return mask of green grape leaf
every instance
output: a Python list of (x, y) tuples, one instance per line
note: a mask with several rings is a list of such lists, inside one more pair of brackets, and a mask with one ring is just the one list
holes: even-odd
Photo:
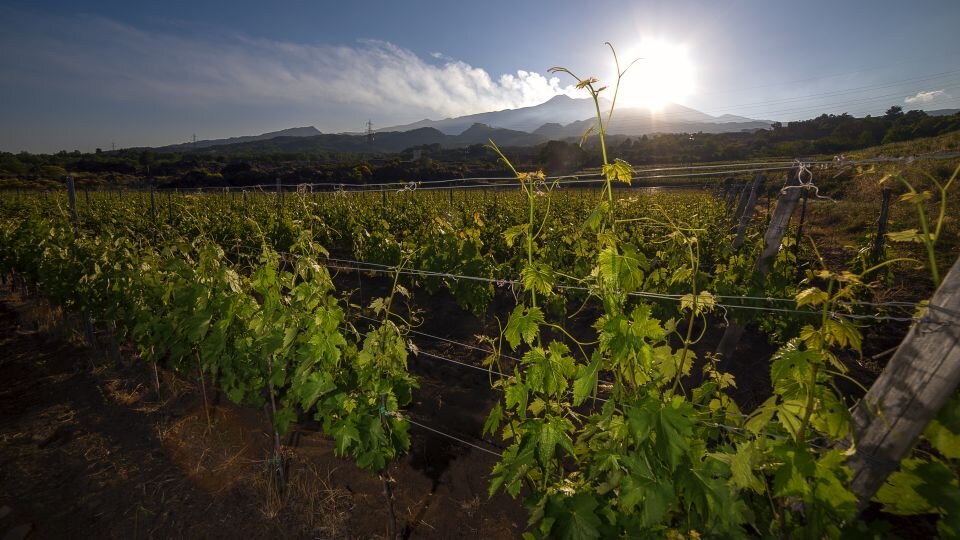
[(887, 238), (891, 241), (896, 242), (910, 242), (923, 243), (923, 235), (916, 229), (908, 229), (901, 231), (886, 233)]
[(539, 326), (545, 321), (544, 316), (539, 307), (532, 307), (526, 310), (523, 305), (518, 305), (511, 314), (504, 331), (504, 336), (510, 345), (512, 349), (516, 349), (522, 341), (532, 345), (539, 333)]
[(752, 413), (746, 422), (744, 427), (749, 431), (756, 435), (765, 431), (777, 411), (777, 399), (775, 395), (769, 398)]
[(693, 437), (693, 424), (692, 417), (694, 413), (693, 406), (679, 396), (674, 398), (672, 402), (661, 409), (659, 417), (656, 444), (660, 455), (666, 457), (673, 471), (677, 468), (684, 453), (689, 447), (689, 442)]
[(610, 181), (616, 181), (625, 183), (629, 185), (631, 183), (633, 172), (632, 166), (627, 162), (618, 158), (611, 164), (607, 164), (602, 167), (602, 174)]
[(334, 429), (333, 436), (336, 443), (336, 449), (337, 455), (344, 456), (354, 443), (359, 443), (361, 439), (359, 432), (353, 424), (349, 423), (343, 423), (342, 425)]
[(932, 199), (932, 193), (929, 191), (918, 192), (912, 191), (903, 194), (898, 197), (898, 202), (909, 202), (915, 204), (921, 204), (928, 200)]
[(811, 424), (817, 430), (828, 435), (834, 440), (842, 440), (849, 434), (850, 416), (845, 404), (828, 386), (817, 386), (818, 405), (815, 411), (811, 416)]
[(333, 381), (333, 377), (330, 373), (310, 372), (298, 388), (300, 405), (304, 411), (308, 411), (323, 395), (336, 389), (336, 385)]
[(602, 357), (598, 354), (594, 354), (594, 357), (590, 364), (582, 364), (578, 366), (573, 385), (574, 403), (575, 406), (582, 404), (585, 399), (592, 394), (597, 385), (599, 368)]
[(273, 417), (273, 424), (275, 429), (281, 436), (286, 434), (290, 424), (297, 418), (297, 413), (295, 409), (291, 408), (284, 408), (277, 410)]
[(563, 509), (557, 509), (557, 513), (551, 516), (556, 519), (550, 530), (549, 537), (565, 540), (583, 540), (601, 538), (602, 521), (598, 513), (599, 503), (593, 494), (585, 492), (575, 494), (564, 501)]
[(592, 231), (597, 231), (603, 222), (605, 217), (609, 212), (609, 201), (603, 200), (593, 210), (585, 223), (586, 228)]
[(714, 309), (716, 301), (714, 295), (706, 291), (702, 291), (696, 296), (689, 293), (681, 297), (681, 311), (695, 310), (695, 314), (708, 313)]
[(797, 307), (801, 307), (806, 305), (815, 306), (819, 305), (828, 300), (828, 294), (817, 287), (810, 287), (796, 294), (795, 298)]
[(924, 434), (937, 451), (947, 458), (960, 459), (960, 392), (958, 392), (942, 407), (935, 418), (930, 422), (925, 430)]
[(497, 402), (491, 411), (483, 427), (482, 435), (494, 435), (498, 429), (502, 421), (503, 411), (499, 402)]
[(526, 233), (528, 228), (528, 224), (521, 224), (512, 226), (506, 229), (503, 233), (504, 238), (508, 247), (513, 247), (518, 237)]
[(563, 434), (556, 424), (547, 419), (542, 424), (539, 432), (538, 443), (538, 457), (542, 465), (548, 465), (553, 457), (555, 448)]
[(535, 261), (533, 264), (524, 265), (521, 271), (521, 280), (524, 286), (525, 290), (531, 290), (544, 295), (550, 295), (552, 292), (554, 277), (552, 270), (546, 265)]
[(527, 407), (529, 393), (526, 386), (518, 383), (507, 386), (505, 390), (505, 401), (507, 410), (514, 409), (523, 416)]
[(780, 465), (776, 470), (773, 481), (774, 494), (779, 497), (794, 496), (804, 497), (811, 489), (808, 478), (813, 476), (815, 471), (815, 462), (808, 448), (801, 447), (791, 442), (788, 442), (774, 448), (773, 455), (781, 461)]
[(655, 425), (657, 418), (656, 418), (659, 406), (657, 402), (651, 399), (646, 399), (637, 406), (628, 407), (626, 413), (628, 426), (635, 445), (639, 446), (648, 439)]
[(853, 324), (848, 321), (843, 320), (827, 319), (823, 328), (824, 333), (828, 342), (839, 347), (849, 347), (859, 352), (861, 350), (862, 336), (860, 332)]
[(799, 432), (803, 422), (802, 418), (806, 409), (806, 401), (803, 399), (790, 399), (780, 402), (777, 406), (777, 417), (782, 426), (795, 438), (799, 435)]
[[(898, 470), (889, 475), (874, 497), (875, 501), (881, 503), (884, 511), (896, 515), (912, 515), (936, 512), (936, 501), (929, 500), (920, 493), (926, 482), (919, 469), (928, 463), (921, 459), (913, 458), (907, 458), (902, 461)], [(935, 481), (940, 482), (951, 476), (949, 470), (943, 467), (942, 471), (943, 475)]]
[(764, 482), (753, 472), (759, 469), (762, 459), (762, 455), (758, 450), (754, 442), (748, 441), (749, 442), (738, 443), (736, 453), (732, 454), (730, 461), (731, 477), (731, 483), (739, 489), (750, 489), (759, 494), (762, 494), (764, 490)]

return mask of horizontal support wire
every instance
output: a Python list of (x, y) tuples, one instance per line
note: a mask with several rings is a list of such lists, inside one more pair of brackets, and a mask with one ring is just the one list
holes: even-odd
[(491, 450), (457, 437), (410, 419), (408, 415), (402, 418), (409, 423), (416, 426), (468, 446), (473, 448), (498, 457), (502, 457), (502, 453)]
[[(702, 421), (701, 424), (710, 427), (721, 429), (732, 432), (761, 435), (777, 440), (786, 440), (790, 438), (785, 435), (763, 431), (755, 433), (743, 427), (709, 421)], [(491, 368), (484, 368), (424, 351), (418, 345), (415, 355), (424, 355), (430, 358), (447, 362), (455, 365), (498, 375), (502, 378), (511, 377)], [(421, 424), (410, 421), (416, 425), (489, 453), (495, 453), (471, 443)], [(471, 349), (478, 349), (463, 343), (420, 332), (416, 332), (423, 336), (437, 339)], [(832, 448), (816, 444), (812, 441), (806, 441), (810, 446), (820, 450), (827, 451)], [(705, 410), (710, 410), (708, 405), (690, 402), (692, 406)], [(608, 399), (593, 395), (590, 399), (607, 403)], [(751, 416), (743, 413), (726, 412), (745, 419)], [(380, 322), (376, 319), (360, 315), (358, 317), (373, 322)], [(600, 379), (599, 382), (609, 384), (614, 382)], [(357, 332), (361, 335), (366, 336), (365, 332)], [(572, 395), (572, 391), (568, 391), (567, 395)]]
[[(259, 190), (269, 194), (277, 188), (327, 188), (332, 192), (372, 192), (405, 190), (410, 191), (437, 189), (471, 189), (507, 186), (516, 181), (516, 177), (504, 177), (473, 177), (436, 180), (421, 180), (367, 184), (323, 183), (277, 184), (256, 184), (244, 186), (192, 187), (157, 187), (156, 190), (176, 190), (185, 192), (209, 190), (222, 192), (252, 190)], [(784, 170), (795, 168), (795, 161), (771, 161), (769, 162), (742, 162), (708, 165), (696, 165), (669, 167), (634, 168), (634, 180), (712, 176)], [(838, 167), (889, 162), (905, 162), (910, 163), (923, 160), (949, 159), (952, 154), (932, 153), (906, 157), (883, 157), (859, 159), (841, 159), (813, 161), (802, 161), (807, 165), (816, 165), (826, 167)], [(582, 183), (605, 182), (600, 172), (577, 175), (551, 176), (544, 179), (548, 181), (555, 181), (562, 185), (569, 183)], [(450, 186), (434, 187), (443, 184), (452, 184), (466, 182), (503, 182), (496, 184), (490, 184), (475, 186)], [(647, 173), (668, 172), (672, 171), (710, 171), (706, 172), (667, 175), (657, 174), (643, 176)], [(388, 188), (388, 189), (364, 189), (365, 187)], [(405, 189), (411, 186), (418, 186), (413, 189)]]
[[(520, 280), (491, 278), (422, 270), (405, 269), (395, 266), (344, 259), (325, 257), (325, 260), (348, 264), (352, 266), (333, 265), (325, 263), (327, 267), (340, 270), (387, 274), (396, 272), (405, 275), (433, 277), (457, 280), (468, 280), (491, 283), (500, 286), (510, 286), (523, 285)], [(821, 316), (823, 311), (810, 311), (795, 309), (743, 305), (715, 302), (715, 306), (732, 309), (799, 314), (810, 316)], [(868, 315), (829, 311), (828, 315), (835, 318), (842, 317), (858, 320), (888, 321), (897, 322), (923, 322), (923, 317), (904, 317), (881, 315)], [(629, 296), (661, 300), (682, 301), (686, 295), (656, 293), (644, 291), (631, 291), (623, 293)], [(761, 301), (782, 301), (796, 303), (796, 299), (781, 299), (758, 297), (716, 296), (728, 300), (749, 299)], [(895, 307), (904, 308), (912, 305), (902, 302), (893, 303), (862, 303), (876, 307)], [(589, 287), (559, 284), (553, 286), (558, 289), (591, 292)], [(296, 257), (299, 255), (277, 251), (276, 253)], [(940, 308), (940, 310), (956, 316), (953, 311)], [(917, 303), (912, 307), (920, 307)], [(255, 249), (250, 246), (240, 246)], [(845, 305), (857, 305), (849, 303)]]
[[(421, 270), (405, 269), (394, 265), (390, 265), (330, 257), (318, 257), (323, 260), (338, 262), (351, 265), (347, 266), (325, 263), (326, 267), (338, 270), (388, 274), (398, 272), (403, 275), (421, 276), (484, 282), (500, 286), (512, 286), (523, 285), (520, 280), (492, 278)], [(924, 317), (904, 317), (881, 315), (869, 315), (827, 311), (828, 315), (834, 318), (843, 317), (856, 320), (862, 320), (925, 323)], [(822, 316), (822, 311), (812, 311), (714, 302), (714, 306), (730, 309), (734, 309), (797, 314), (812, 316)], [(924, 307), (958, 317), (960, 313), (933, 305), (924, 306), (902, 302), (874, 303), (864, 302), (859, 304), (880, 308), (885, 307), (908, 308)], [(681, 301), (688, 295), (656, 293), (645, 291), (620, 292), (629, 296), (660, 300)], [(724, 295), (713, 297), (728, 300), (746, 299), (771, 302), (775, 301), (795, 303), (796, 299), (785, 299), (766, 297), (757, 297)], [(559, 284), (553, 286), (558, 289), (588, 292), (594, 290), (588, 287)], [(303, 256), (289, 252), (275, 251), (280, 255), (298, 258)], [(259, 247), (239, 245), (233, 247), (262, 251)], [(938, 324), (958, 324), (952, 321), (939, 321)], [(843, 303), (842, 305), (859, 305), (854, 303)]]

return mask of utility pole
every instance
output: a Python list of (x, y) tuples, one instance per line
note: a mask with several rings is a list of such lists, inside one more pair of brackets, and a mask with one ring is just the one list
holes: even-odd
[(195, 132), (192, 136), (192, 146), (195, 150), (196, 146), (196, 136)]

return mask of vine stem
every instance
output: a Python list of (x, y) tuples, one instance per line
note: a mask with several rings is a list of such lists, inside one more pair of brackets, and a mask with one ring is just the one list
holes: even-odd
[(275, 395), (272, 382), (272, 360), (268, 358), (267, 362), (268, 374), (267, 387), (269, 396), (270, 414), (271, 425), (273, 434), (274, 456), (276, 460), (274, 473), (278, 484), (278, 491), (282, 493), (285, 487), (285, 478), (283, 465), (280, 461), (281, 449), (282, 448), (279, 433), (276, 427), (275, 420), (277, 411), (276, 406)]
[(390, 486), (390, 481), (387, 474), (381, 472), (380, 477), (382, 482), (383, 490), (383, 494), (386, 500), (389, 517), (387, 524), (387, 538), (392, 540), (397, 537), (396, 528), (396, 517), (394, 509), (392, 493)]
[(153, 370), (155, 391), (157, 398), (158, 403), (162, 401), (160, 387), (158, 368), (157, 362), (155, 360), (152, 362)]
[(207, 427), (209, 430), (212, 426), (209, 410), (209, 404), (207, 396), (203, 374), (202, 365), (199, 353), (195, 349), (195, 357), (197, 361), (198, 377), (202, 395), (203, 405), (207, 423)]
[[(808, 390), (807, 400), (805, 406), (804, 415), (797, 433), (796, 442), (800, 442), (805, 439), (805, 432), (808, 426), (813, 410), (815, 398), (815, 389), (818, 372), (820, 367), (820, 363), (814, 363), (811, 370), (810, 386)], [(828, 317), (831, 302), (828, 299), (824, 304), (821, 323), (821, 331), (825, 331), (826, 324)], [(832, 277), (828, 284), (827, 293), (827, 299), (831, 297), (835, 282), (837, 282)]]

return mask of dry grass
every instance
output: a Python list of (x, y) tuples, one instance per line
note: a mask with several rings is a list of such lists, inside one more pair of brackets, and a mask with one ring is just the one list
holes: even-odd
[(323, 472), (312, 463), (303, 462), (289, 471), (285, 489), (282, 493), (277, 489), (276, 476), (271, 468), (264, 466), (259, 473), (253, 476), (252, 486), (262, 497), (260, 510), (264, 517), (284, 525), (284, 529), (299, 537), (337, 538), (345, 536), (347, 520), (354, 506), (349, 491), (334, 486), (330, 478), (332, 471)]

